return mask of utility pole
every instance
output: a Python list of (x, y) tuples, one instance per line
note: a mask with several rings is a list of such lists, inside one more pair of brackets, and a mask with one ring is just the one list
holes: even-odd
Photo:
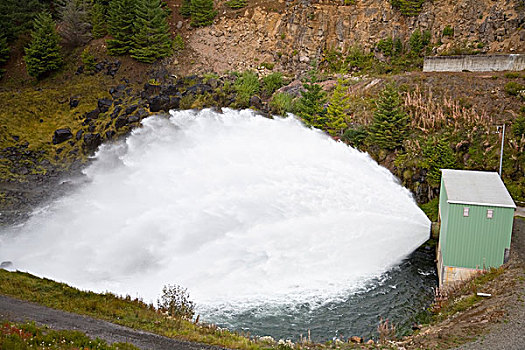
[[(505, 124), (503, 124), (502, 129), (502, 134), (501, 145), (500, 156), (499, 169), (499, 173), (501, 179), (502, 174), (502, 170), (503, 152), (504, 148), (505, 130)], [(498, 126), (498, 131), (500, 127), (501, 126)]]

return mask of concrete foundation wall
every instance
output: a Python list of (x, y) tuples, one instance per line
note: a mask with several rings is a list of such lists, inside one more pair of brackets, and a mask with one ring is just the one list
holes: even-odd
[(450, 72), (473, 71), (479, 72), (500, 71), (518, 71), (525, 70), (525, 54), (512, 54), (508, 55), (477, 55), (455, 56), (437, 56), (425, 57), (423, 69), (424, 72)]

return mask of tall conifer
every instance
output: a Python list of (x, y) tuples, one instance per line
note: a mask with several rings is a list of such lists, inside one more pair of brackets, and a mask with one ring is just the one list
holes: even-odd
[(97, 39), (104, 37), (107, 33), (107, 15), (106, 17), (107, 8), (104, 4), (97, 2), (93, 6), (91, 12), (92, 34), (93, 38)]
[(349, 103), (349, 99), (346, 95), (346, 89), (343, 81), (339, 79), (332, 95), (330, 99), (329, 104), (327, 110), (327, 115), (328, 123), (327, 121), (328, 131), (332, 136), (341, 135), (344, 130), (347, 126), (346, 119), (347, 115), (347, 111), (350, 107)]
[(195, 27), (206, 26), (212, 24), (217, 12), (214, 8), (213, 0), (191, 0), (191, 25)]
[(87, 0), (65, 0), (59, 11), (60, 11), (61, 23), (59, 31), (64, 40), (64, 42), (74, 47), (80, 46), (86, 44), (91, 38), (91, 19), (90, 21), (91, 3)]
[(171, 42), (169, 34), (169, 27), (166, 18), (166, 12), (162, 9), (160, 0), (142, 0), (137, 7), (136, 18), (134, 25), (134, 29), (135, 33), (132, 38), (133, 42), (133, 47), (130, 51), (132, 57), (142, 62), (151, 63), (170, 54), (171, 50)]
[(32, 32), (32, 39), (25, 51), (26, 55), (24, 58), (27, 70), (30, 75), (39, 79), (43, 77), (52, 71), (59, 69), (62, 65), (63, 61), (59, 43), (60, 39), (55, 29), (55, 23), (49, 13), (45, 12), (37, 15), (34, 21), (34, 29)]
[[(9, 51), (10, 51), (8, 46), (6, 37), (2, 35), (0, 35), (0, 67), (1, 67), (6, 63), (9, 58)], [(5, 71), (4, 69), (0, 68), (0, 78), (2, 78), (3, 74)]]
[(400, 147), (403, 141), (406, 137), (408, 133), (408, 127), (409, 117), (402, 109), (399, 95), (395, 85), (389, 83), (382, 92), (377, 103), (377, 109), (374, 114), (372, 123), (370, 127), (370, 136), (372, 142), (381, 148), (392, 150)]
[(107, 40), (107, 46), (109, 54), (114, 55), (123, 55), (129, 52), (133, 46), (133, 42), (132, 38), (134, 33), (134, 28), (133, 24), (136, 18), (136, 8), (137, 0), (113, 0), (109, 3), (108, 14), (108, 31), (112, 38), (112, 39)]

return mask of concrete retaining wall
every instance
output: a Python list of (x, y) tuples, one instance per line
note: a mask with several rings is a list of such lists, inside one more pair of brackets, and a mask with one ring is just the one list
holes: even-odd
[(435, 56), (425, 57), (423, 69), (424, 72), (450, 72), (473, 71), (479, 72), (500, 71), (518, 71), (525, 70), (525, 54), (511, 54), (507, 55), (476, 55), (454, 56)]

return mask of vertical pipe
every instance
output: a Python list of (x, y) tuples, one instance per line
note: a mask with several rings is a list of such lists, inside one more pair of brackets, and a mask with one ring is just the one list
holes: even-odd
[(501, 146), (500, 155), (499, 172), (500, 178), (502, 175), (502, 169), (503, 151), (504, 147), (505, 131), (505, 124), (503, 124)]

